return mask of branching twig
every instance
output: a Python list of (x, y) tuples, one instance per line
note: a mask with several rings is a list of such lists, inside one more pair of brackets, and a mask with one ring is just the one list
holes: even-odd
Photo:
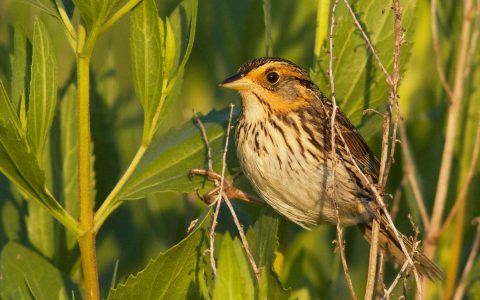
[(337, 109), (334, 81), (333, 66), (333, 32), (335, 24), (335, 16), (338, 0), (336, 0), (333, 5), (331, 13), (331, 19), (329, 37), (329, 69), (328, 73), (330, 82), (331, 98), (332, 105), (333, 105), (330, 122), (331, 130), (331, 146), (332, 174), (332, 199), (336, 217), (337, 243), (343, 269), (348, 288), (352, 299), (357, 299), (349, 271), (345, 255), (345, 247), (343, 238), (342, 225), (341, 225), (338, 207), (336, 199), (336, 186), (335, 182), (336, 162), (337, 158), (336, 157), (335, 130), (335, 120)]
[(474, 241), (468, 258), (463, 271), (462, 276), (455, 292), (453, 299), (458, 300), (462, 299), (467, 285), (469, 276), (479, 250), (480, 242), (480, 217), (476, 217), (473, 222), (477, 225), (476, 233)]
[(440, 235), (448, 227), (451, 222), (458, 211), (461, 204), (463, 204), (467, 197), (469, 189), (471, 185), (471, 181), (473, 180), (477, 166), (479, 158), (480, 150), (480, 120), (479, 120), (476, 131), (476, 134), (472, 153), (472, 157), (470, 163), (465, 182), (462, 187), (454, 203), (454, 204), (440, 230)]
[(427, 233), (427, 242), (425, 246), (425, 254), (431, 258), (433, 257), (437, 246), (436, 240), (438, 236), (442, 223), (443, 214), (446, 202), (451, 172), (452, 162), (458, 126), (458, 122), (461, 110), (464, 87), (464, 73), (466, 66), (469, 39), (471, 23), (471, 18), (470, 11), (472, 7), (472, 0), (465, 0), (463, 10), (463, 19), (462, 26), (455, 77), (452, 101), (449, 106), (445, 140), (439, 175), (438, 179), (430, 229)]
[(408, 266), (408, 261), (404, 261), (406, 262), (403, 264), (401, 269), (388, 289), (385, 293), (382, 299), (390, 299), (390, 296), (394, 289), (397, 285), (399, 281), (403, 276)]
[[(216, 194), (216, 199), (212, 204), (216, 204), (216, 207), (212, 217), (212, 224), (209, 235), (210, 239), (210, 248), (209, 248), (212, 270), (214, 275), (216, 276), (216, 266), (214, 254), (214, 247), (215, 233), (221, 200), (224, 199), (232, 215), (235, 224), (238, 230), (242, 244), (254, 272), (257, 282), (260, 282), (260, 273), (252, 255), (244, 232), (243, 227), (240, 223), (232, 205), (225, 191), (225, 189), (234, 191), (234, 188), (228, 183), (226, 187), (224, 187), (226, 181), (225, 177), (226, 163), (226, 158), (230, 137), (230, 133), (232, 125), (233, 113), (234, 105), (231, 103), (228, 123), (226, 133), (226, 138), (222, 156), (222, 171), (220, 176), (213, 171), (213, 167), (211, 149), (205, 129), (201, 121), (194, 111), (194, 117), (200, 130), (207, 149), (207, 164), (208, 170), (195, 169), (191, 171), (191, 174), (198, 175), (205, 175), (219, 187), (214, 190)], [(240, 191), (235, 189), (234, 195), (239, 195)], [(245, 199), (247, 199), (249, 195), (242, 194)]]

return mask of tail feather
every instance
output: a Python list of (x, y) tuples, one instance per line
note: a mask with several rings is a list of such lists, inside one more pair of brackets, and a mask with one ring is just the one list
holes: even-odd
[[(412, 253), (412, 258), (416, 268), (420, 276), (425, 277), (433, 281), (438, 280), (443, 280), (445, 276), (442, 270), (432, 261), (420, 252), (422, 249), (417, 249), (413, 252), (413, 243), (407, 237), (400, 233), (403, 242), (409, 253)], [(381, 218), (378, 242), (381, 249), (388, 253), (394, 259), (397, 264), (402, 265), (406, 262), (406, 257), (394, 232), (388, 224), (385, 218)], [(371, 243), (372, 237), (372, 222), (358, 225), (364, 236), (369, 243)]]

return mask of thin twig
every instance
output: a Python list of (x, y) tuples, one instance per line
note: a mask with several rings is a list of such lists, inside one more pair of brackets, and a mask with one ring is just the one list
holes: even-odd
[(467, 79), (469, 74), (470, 74), (472, 63), (474, 58), (474, 54), (476, 53), (477, 44), (479, 36), (480, 26), (480, 0), (477, 0), (476, 6), (475, 23), (475, 24), (473, 28), (473, 31), (470, 42), (469, 41), (470, 47), (468, 53), (467, 61), (465, 70), (464, 75), (464, 79), (466, 80)]
[(378, 242), (379, 237), (380, 223), (374, 218), (372, 221), (372, 234), (369, 261), (368, 274), (366, 286), (366, 290), (364, 298), (366, 300), (372, 299), (375, 287), (375, 278), (377, 267)]
[(382, 299), (389, 299), (391, 294), (393, 291), (393, 290), (397, 285), (399, 281), (403, 276), (408, 266), (408, 261), (404, 261), (406, 262), (403, 264), (401, 269), (388, 289), (385, 293)]
[(371, 51), (375, 58), (378, 64), (385, 76), (387, 81), (390, 85), (392, 81), (390, 75), (387, 71), (380, 59), (376, 51), (364, 30), (363, 29), (354, 12), (347, 0), (343, 0), (348, 9), (353, 19), (355, 24), (361, 33), (368, 47)]
[(472, 153), (472, 157), (470, 163), (465, 182), (462, 187), (454, 203), (455, 203), (448, 215), (440, 230), (440, 236), (449, 225), (458, 211), (459, 208), (466, 200), (471, 183), (475, 174), (479, 158), (480, 150), (480, 119), (477, 126), (475, 139)]
[(452, 91), (446, 79), (444, 69), (443, 71), (439, 42), (438, 35), (437, 18), (436, 14), (437, 10), (437, 0), (431, 0), (431, 24), (432, 36), (433, 46), (435, 58), (435, 62), (438, 76), (441, 84), (443, 88), (447, 94), (451, 103), (454, 102), (454, 96)]
[(204, 126), (203, 125), (203, 124), (199, 118), (197, 113), (194, 109), (193, 114), (194, 114), (194, 118), (201, 132), (205, 145), (207, 149), (207, 165), (208, 171), (213, 171), (212, 154), (211, 147), (209, 143), (207, 134)]
[(253, 256), (250, 250), (247, 239), (244, 232), (243, 227), (240, 222), (230, 201), (225, 193), (223, 193), (223, 198), (228, 207), (230, 211), (235, 224), (238, 230), (242, 244), (243, 247), (246, 253), (248, 259), (251, 265), (255, 275), (258, 284), (259, 282), (260, 284), (260, 272), (257, 266)]
[(476, 257), (478, 253), (480, 244), (480, 217), (476, 217), (473, 222), (477, 225), (476, 233), (474, 241), (468, 258), (463, 271), (462, 276), (455, 292), (453, 299), (458, 300), (462, 299), (465, 292), (466, 287), (468, 283), (468, 279), (475, 261), (476, 261)]
[(461, 110), (464, 87), (464, 72), (466, 67), (471, 21), (472, 16), (470, 14), (472, 4), (472, 0), (465, 0), (464, 2), (462, 27), (455, 77), (453, 93), (453, 100), (450, 104), (448, 111), (448, 116), (445, 141), (436, 191), (430, 229), (427, 233), (427, 242), (425, 246), (425, 255), (431, 259), (434, 255), (437, 245), (436, 241), (442, 224), (442, 220), (445, 206), (450, 179), (452, 163), (458, 128), (458, 122)]
[(366, 187), (368, 187), (373, 194), (375, 202), (379, 207), (387, 220), (388, 224), (393, 231), (402, 251), (404, 254), (412, 269), (413, 270), (418, 289), (418, 293), (422, 295), (422, 291), (420, 283), (420, 278), (417, 271), (412, 259), (411, 255), (408, 251), (398, 230), (393, 222), (389, 213), (383, 201), (383, 199), (375, 185), (373, 184), (358, 165), (349, 148), (345, 140), (341, 131), (337, 128), (335, 128), (337, 133), (341, 139), (346, 151), (349, 156), (350, 160), (358, 174), (359, 178)]
[[(395, 112), (395, 116), (392, 128), (392, 133), (390, 139), (390, 150), (389, 157), (386, 161), (386, 165), (384, 170), (383, 177), (380, 177), (380, 186), (383, 190), (386, 185), (391, 165), (394, 160), (395, 148), (396, 147), (398, 122), (400, 118), (399, 104), (398, 87), (400, 76), (400, 57), (401, 46), (403, 43), (403, 31), (401, 22), (402, 18), (402, 9), (399, 0), (393, 0), (394, 24), (394, 39), (393, 62), (393, 72), (391, 78), (391, 86), (388, 106), (392, 107), (393, 105)], [(391, 123), (391, 109), (388, 115)]]
[(337, 243), (340, 255), (342, 266), (349, 291), (352, 299), (357, 299), (351, 278), (348, 270), (348, 266), (345, 255), (345, 247), (343, 238), (342, 225), (341, 225), (338, 207), (336, 199), (336, 186), (335, 182), (336, 162), (337, 158), (336, 157), (335, 130), (335, 120), (337, 109), (334, 81), (333, 66), (333, 34), (335, 23), (335, 16), (338, 0), (336, 0), (333, 5), (331, 13), (331, 17), (329, 37), (329, 69), (328, 73), (330, 82), (331, 98), (332, 105), (333, 105), (330, 122), (331, 130), (331, 146), (332, 174), (332, 197), (333, 205), (335, 209), (337, 237)]
[(416, 167), (413, 159), (406, 131), (405, 122), (400, 119), (399, 124), (400, 134), (402, 142), (401, 144), (402, 150), (402, 154), (404, 161), (404, 172), (407, 174), (410, 185), (421, 217), (425, 232), (429, 231), (430, 222), (428, 214), (425, 206), (425, 202), (421, 192), (419, 186), (418, 180), (415, 171)]

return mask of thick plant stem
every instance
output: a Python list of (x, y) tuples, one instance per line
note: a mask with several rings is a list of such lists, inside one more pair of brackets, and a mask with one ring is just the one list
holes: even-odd
[(91, 156), (91, 143), (90, 120), (89, 97), (89, 79), (90, 52), (86, 53), (81, 51), (77, 55), (78, 102), (79, 108), (79, 168), (80, 204), (80, 227), (85, 233), (78, 238), (80, 248), (86, 299), (93, 300), (99, 299), (99, 290), (98, 275), (96, 261), (95, 237), (93, 211), (94, 207), (92, 191)]

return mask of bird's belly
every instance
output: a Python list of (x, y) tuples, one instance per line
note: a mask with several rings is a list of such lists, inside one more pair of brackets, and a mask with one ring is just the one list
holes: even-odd
[[(276, 210), (294, 222), (304, 227), (310, 227), (323, 222), (336, 223), (336, 214), (332, 199), (335, 197), (342, 225), (358, 224), (364, 217), (357, 212), (362, 210), (362, 203), (357, 196), (357, 188), (350, 175), (344, 167), (337, 165), (335, 176), (335, 196), (333, 192), (333, 182), (331, 174), (332, 166), (323, 159), (321, 163), (310, 153), (292, 155), (287, 148), (276, 145), (275, 151), (263, 151), (251, 143), (244, 143), (236, 147), (243, 171), (261, 197)], [(265, 148), (269, 148), (267, 144)]]

